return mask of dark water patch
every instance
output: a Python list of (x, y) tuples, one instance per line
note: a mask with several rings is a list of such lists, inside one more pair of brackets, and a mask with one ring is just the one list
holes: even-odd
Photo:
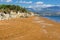
[(47, 18), (56, 22), (59, 22), (60, 24), (60, 16), (44, 16), (44, 18)]

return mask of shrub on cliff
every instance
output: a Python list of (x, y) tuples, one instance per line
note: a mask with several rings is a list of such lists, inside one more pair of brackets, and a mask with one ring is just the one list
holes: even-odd
[(22, 12), (26, 12), (28, 11), (24, 8), (20, 6), (16, 5), (6, 5), (2, 4), (4, 5), (0, 5), (0, 10), (8, 12), (12, 10), (17, 12), (18, 11)]

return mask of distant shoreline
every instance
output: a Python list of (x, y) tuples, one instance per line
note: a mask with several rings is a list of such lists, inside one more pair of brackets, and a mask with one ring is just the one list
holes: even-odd
[(48, 18), (48, 19), (53, 21), (56, 22), (60, 23), (60, 16), (44, 16), (44, 18)]

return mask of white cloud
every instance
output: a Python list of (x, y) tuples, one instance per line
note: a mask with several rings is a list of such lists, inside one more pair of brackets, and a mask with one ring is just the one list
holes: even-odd
[(44, 7), (51, 7), (56, 5), (47, 4), (41, 5)]
[(6, 2), (12, 2), (12, 0), (6, 0)]
[(44, 4), (42, 3), (44, 2), (39, 2), (41, 1), (34, 3), (38, 5)]
[(43, 2), (39, 2), (41, 1), (33, 3), (33, 5), (31, 5), (27, 8), (40, 8), (38, 9), (43, 8), (55, 6), (60, 6), (60, 5), (58, 5), (46, 4)]
[(34, 7), (37, 7), (40, 8), (38, 7), (42, 8), (54, 6), (55, 5), (47, 4), (43, 3), (45, 2), (39, 2), (41, 1), (34, 3), (37, 5)]
[(29, 2), (25, 1), (21, 1), (18, 3), (25, 4), (32, 4), (32, 1), (27, 1)]
[(42, 2), (35, 2), (35, 4), (34, 2), (32, 6), (31, 4), (28, 8), (33, 8), (35, 10), (41, 10), (43, 8), (55, 6), (60, 6), (60, 5), (55, 5), (49, 4), (45, 4)]
[(0, 2), (12, 2), (12, 0), (0, 0)]
[(35, 6), (30, 5), (29, 8), (40, 8), (38, 9), (43, 8), (54, 6), (56, 5), (46, 4), (42, 4), (44, 5), (33, 5)]

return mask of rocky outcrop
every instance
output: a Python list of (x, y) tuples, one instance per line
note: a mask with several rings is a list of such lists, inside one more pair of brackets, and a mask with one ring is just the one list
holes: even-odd
[(24, 13), (11, 11), (12, 12), (8, 13), (0, 12), (0, 20), (7, 20), (13, 18), (23, 17), (23, 18), (31, 16), (32, 16), (36, 15), (32, 12), (28, 13)]

